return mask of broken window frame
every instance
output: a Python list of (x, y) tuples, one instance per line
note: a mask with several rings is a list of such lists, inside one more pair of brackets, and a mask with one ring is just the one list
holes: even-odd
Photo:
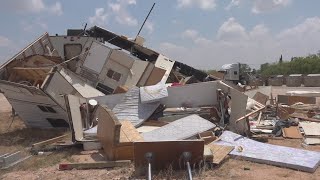
[(53, 127), (62, 128), (68, 128), (69, 126), (69, 124), (66, 120), (57, 118), (46, 118), (46, 119)]
[(47, 106), (37, 105), (37, 106), (41, 111), (51, 113), (57, 113), (55, 109), (49, 106)]

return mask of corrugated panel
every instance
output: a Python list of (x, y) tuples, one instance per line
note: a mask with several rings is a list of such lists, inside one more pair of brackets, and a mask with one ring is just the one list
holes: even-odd
[(209, 121), (200, 117), (201, 116), (195, 115), (191, 115), (184, 118), (182, 118), (160, 128), (146, 133), (143, 133), (142, 135), (145, 141), (154, 141), (175, 140), (182, 140), (187, 139), (202, 132), (206, 131), (215, 127), (215, 125)]
[(150, 117), (160, 104), (159, 102), (158, 102), (143, 104), (140, 102), (139, 89), (138, 87), (134, 87), (127, 92), (121, 103), (117, 104), (112, 110), (120, 121), (123, 120), (128, 120), (136, 127), (143, 123), (146, 119)]

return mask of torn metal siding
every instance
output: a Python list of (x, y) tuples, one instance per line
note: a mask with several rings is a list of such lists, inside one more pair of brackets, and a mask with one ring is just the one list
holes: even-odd
[[(68, 119), (66, 112), (62, 108), (46, 94), (40, 89), (35, 87), (23, 85), (6, 81), (0, 81), (0, 89), (4, 94), (7, 99), (10, 103), (18, 115), (26, 122), (27, 126), (32, 127), (50, 128), (54, 126), (48, 122), (47, 118), (56, 119), (64, 119), (67, 123)], [(50, 111), (45, 112), (39, 108), (39, 106), (50, 107), (56, 112), (48, 112)]]
[(77, 96), (86, 98), (100, 96), (101, 96), (105, 95), (85, 82), (85, 80), (80, 78), (72, 72), (66, 69), (62, 68), (61, 69), (51, 74), (47, 81), (43, 84), (42, 89), (56, 101), (60, 106), (66, 110), (65, 103), (63, 96), (67, 94), (77, 95)]

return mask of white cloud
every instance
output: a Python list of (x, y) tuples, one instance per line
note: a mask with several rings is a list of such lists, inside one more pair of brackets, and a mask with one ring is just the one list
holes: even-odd
[(37, 19), (34, 19), (30, 21), (23, 21), (19, 24), (22, 26), (23, 31), (27, 32), (31, 32), (35, 31), (35, 29), (49, 30), (48, 29), (48, 27), (47, 23), (43, 22), (44, 21), (40, 18), (35, 18)]
[(104, 8), (96, 8), (95, 11), (95, 15), (91, 17), (89, 17), (89, 23), (95, 25), (101, 26), (102, 27), (106, 25), (107, 23), (108, 15)]
[(177, 4), (178, 8), (185, 8), (196, 7), (200, 8), (204, 10), (208, 10), (215, 9), (216, 7), (216, 0), (177, 0)]
[(45, 4), (43, 0), (11, 0), (9, 1), (5, 1), (1, 2), (1, 4), (0, 9), (4, 11), (12, 11), (20, 13), (26, 13), (24, 12), (31, 13), (37, 13), (48, 12), (57, 15), (62, 15), (63, 13), (62, 6), (60, 2), (56, 2), (52, 5)]
[(6, 37), (0, 35), (0, 47), (10, 47), (11, 46), (13, 42), (9, 39)]
[(56, 2), (55, 4), (49, 7), (48, 8), (49, 12), (50, 11), (54, 14), (55, 14), (59, 16), (63, 14), (62, 6), (60, 2)]
[(134, 0), (116, 0), (116, 2), (112, 3), (114, 2), (109, 3), (109, 8), (116, 21), (120, 24), (130, 26), (136, 26), (138, 23), (137, 19), (132, 16), (127, 9), (129, 5), (136, 5), (136, 1)]
[[(282, 53), (284, 60), (290, 60), (291, 57), (298, 56), (304, 56), (310, 53), (316, 53), (320, 48), (320, 17), (307, 18), (307, 19), (293, 27), (287, 28), (277, 33), (271, 33), (268, 27), (264, 24), (258, 24), (251, 29), (248, 30), (234, 18), (230, 18), (221, 25), (214, 38), (207, 39), (201, 36), (201, 35), (197, 30), (188, 31), (191, 38), (200, 41), (202, 37), (204, 42), (192, 45), (191, 47), (184, 47), (184, 45), (177, 42), (176, 44), (168, 42), (160, 44), (159, 48), (164, 54), (173, 59), (201, 69), (218, 69), (224, 64), (238, 62), (246, 63), (250, 65), (254, 68), (259, 68), (260, 64), (267, 62), (276, 62)], [(196, 31), (197, 33), (189, 33)]]
[(145, 26), (146, 30), (147, 28), (148, 34), (152, 34), (154, 30), (154, 23), (148, 20), (147, 20), (145, 24)]
[(223, 41), (227, 41), (242, 40), (247, 39), (247, 35), (248, 36), (244, 27), (235, 20), (235, 18), (229, 18), (227, 21), (222, 24), (218, 31), (217, 36), (218, 39)]
[(254, 0), (252, 10), (253, 13), (257, 14), (271, 11), (275, 9), (282, 8), (280, 7), (285, 7), (291, 4), (292, 0)]
[(192, 29), (188, 29), (184, 31), (181, 36), (182, 36), (182, 38), (196, 39), (198, 36), (198, 31)]
[(229, 4), (225, 7), (225, 10), (229, 10), (233, 7), (238, 7), (240, 4), (241, 0), (231, 0)]
[(189, 39), (193, 41), (194, 43), (198, 45), (202, 45), (209, 44), (211, 41), (201, 36), (199, 32), (193, 29), (188, 29), (183, 32), (182, 31), (181, 38), (185, 39)]

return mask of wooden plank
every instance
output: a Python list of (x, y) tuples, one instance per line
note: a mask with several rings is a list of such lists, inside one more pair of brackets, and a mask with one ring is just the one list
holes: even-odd
[(288, 138), (297, 139), (301, 139), (304, 137), (301, 134), (301, 133), (298, 126), (290, 126), (292, 127), (284, 128), (282, 129), (283, 135), (283, 137)]
[(70, 135), (69, 133), (64, 135), (63, 135), (53, 138), (43, 141), (33, 144), (32, 145), (32, 150), (38, 150), (46, 146), (47, 145), (57, 142), (65, 138)]
[(101, 169), (105, 168), (120, 167), (127, 166), (132, 162), (129, 160), (122, 160), (120, 161), (104, 161), (100, 162), (84, 163), (63, 163), (59, 164), (59, 170), (63, 170), (82, 169)]
[(152, 170), (156, 170), (168, 168), (170, 165), (174, 169), (179, 169), (183, 168), (183, 164), (182, 157), (183, 152), (190, 152), (191, 156), (190, 163), (191, 167), (197, 166), (203, 160), (204, 146), (204, 141), (194, 140), (188, 140), (186, 141), (170, 141), (148, 142), (134, 142), (134, 161), (135, 169), (140, 169), (140, 168), (144, 169), (148, 166), (145, 156), (146, 153), (152, 153), (153, 155), (151, 165), (152, 163)]
[(207, 146), (209, 146), (211, 151), (213, 155), (212, 163), (215, 164), (220, 164), (226, 157), (234, 148), (234, 146), (229, 146), (214, 144), (210, 144)]
[(264, 109), (266, 108), (264, 107), (262, 107), (258, 109), (249, 113), (244, 116), (239, 118), (239, 119), (236, 120), (236, 124), (237, 123), (242, 120), (244, 120), (250, 116), (263, 110)]

